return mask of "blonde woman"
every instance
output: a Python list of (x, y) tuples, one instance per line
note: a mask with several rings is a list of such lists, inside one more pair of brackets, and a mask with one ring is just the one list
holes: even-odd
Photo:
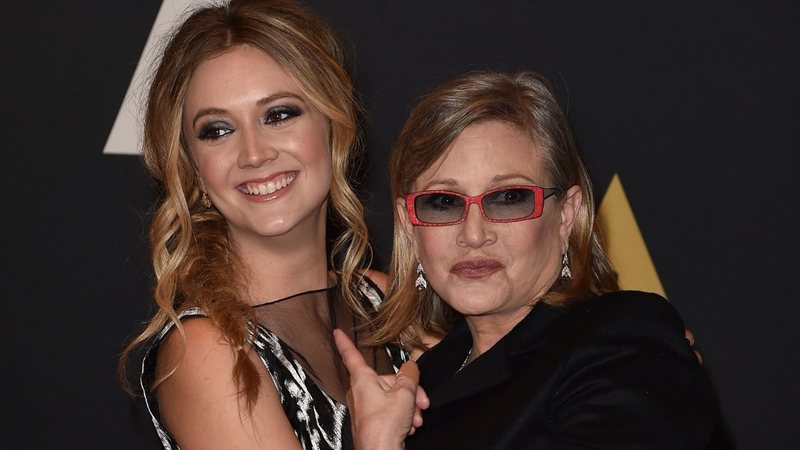
[[(345, 398), (348, 376), (333, 347), (331, 329), (342, 328), (359, 344), (367, 338), (364, 325), (381, 301), (381, 276), (368, 271), (369, 247), (363, 210), (349, 182), (350, 165), (357, 153), (356, 103), (336, 39), (320, 19), (289, 1), (234, 0), (227, 4), (202, 8), (191, 14), (170, 37), (151, 83), (145, 119), (144, 162), (162, 190), (150, 232), (156, 281), (155, 298), (158, 309), (146, 328), (126, 349), (121, 365), (133, 347), (148, 344), (141, 383), (156, 428), (165, 448), (212, 449), (228, 448), (337, 449), (350, 445)], [(405, 357), (392, 345), (377, 348), (361, 346), (362, 354), (377, 371), (390, 374)], [(343, 232), (330, 237), (325, 231), (337, 225)]]

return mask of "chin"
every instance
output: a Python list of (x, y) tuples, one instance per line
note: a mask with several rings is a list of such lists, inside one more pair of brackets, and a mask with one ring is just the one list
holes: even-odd
[(462, 293), (454, 295), (452, 298), (465, 299), (469, 300), (459, 300), (452, 302), (447, 302), (451, 307), (463, 315), (476, 316), (490, 314), (503, 306), (501, 301), (497, 299), (495, 295), (481, 295), (478, 293)]

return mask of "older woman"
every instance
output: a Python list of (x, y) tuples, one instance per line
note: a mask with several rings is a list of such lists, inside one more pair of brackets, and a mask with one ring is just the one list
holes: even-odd
[[(424, 425), (404, 443), (410, 449), (633, 448), (703, 448), (710, 436), (716, 413), (713, 392), (685, 337), (682, 320), (669, 302), (651, 293), (619, 291), (596, 228), (590, 182), (558, 104), (542, 79), (533, 74), (474, 73), (446, 84), (425, 97), (412, 112), (396, 143), (391, 160), (392, 192), (397, 200), (391, 286), (379, 317), (380, 339), (422, 345), (425, 335), (447, 333), (443, 340), (418, 359), (422, 383), (431, 405), (423, 414)], [(375, 383), (364, 382), (363, 373), (353, 373), (354, 425), (363, 448), (395, 448), (412, 422), (412, 380), (378, 385), (386, 396), (375, 396)], [(406, 411), (397, 424), (358, 413), (383, 402), (387, 411)], [(357, 372), (359, 365), (343, 339), (337, 338), (348, 366)]]

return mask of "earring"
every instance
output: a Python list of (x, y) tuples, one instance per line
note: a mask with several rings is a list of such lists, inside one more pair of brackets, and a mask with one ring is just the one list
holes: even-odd
[(424, 270), (422, 264), (418, 263), (417, 271), (418, 277), (416, 278), (415, 285), (418, 291), (424, 291), (427, 287), (427, 282), (424, 276)]
[(202, 190), (201, 200), (200, 200), (202, 205), (206, 208), (210, 208), (212, 205), (212, 203), (209, 198), (206, 192)]
[(568, 278), (566, 279), (572, 278), (572, 273), (570, 268), (569, 261), (568, 253), (567, 252), (563, 253), (562, 258), (561, 278)]

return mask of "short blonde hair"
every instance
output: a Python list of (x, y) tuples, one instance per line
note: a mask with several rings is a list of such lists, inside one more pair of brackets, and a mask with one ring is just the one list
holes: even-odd
[[(526, 133), (544, 154), (552, 186), (560, 189), (562, 193), (572, 186), (579, 186), (584, 196), (569, 239), (569, 256), (573, 275), (571, 279), (563, 279), (551, 288), (543, 300), (554, 305), (590, 294), (618, 290), (616, 279), (605, 253), (595, 220), (595, 205), (588, 173), (578, 153), (566, 119), (545, 79), (535, 73), (524, 72), (511, 75), (491, 72), (475, 72), (446, 83), (425, 96), (413, 109), (394, 146), (390, 160), (390, 170), (392, 198), (399, 199), (409, 193), (415, 180), (442, 156), (462, 131), (472, 124), (489, 121), (498, 121), (510, 124)], [(430, 287), (420, 294), (415, 288), (417, 261), (410, 241), (395, 210), (393, 251), (390, 269), (390, 283), (386, 299), (376, 320), (378, 331), (375, 335), (376, 342), (401, 341), (407, 346), (421, 346), (420, 333), (444, 335), (457, 315)]]

